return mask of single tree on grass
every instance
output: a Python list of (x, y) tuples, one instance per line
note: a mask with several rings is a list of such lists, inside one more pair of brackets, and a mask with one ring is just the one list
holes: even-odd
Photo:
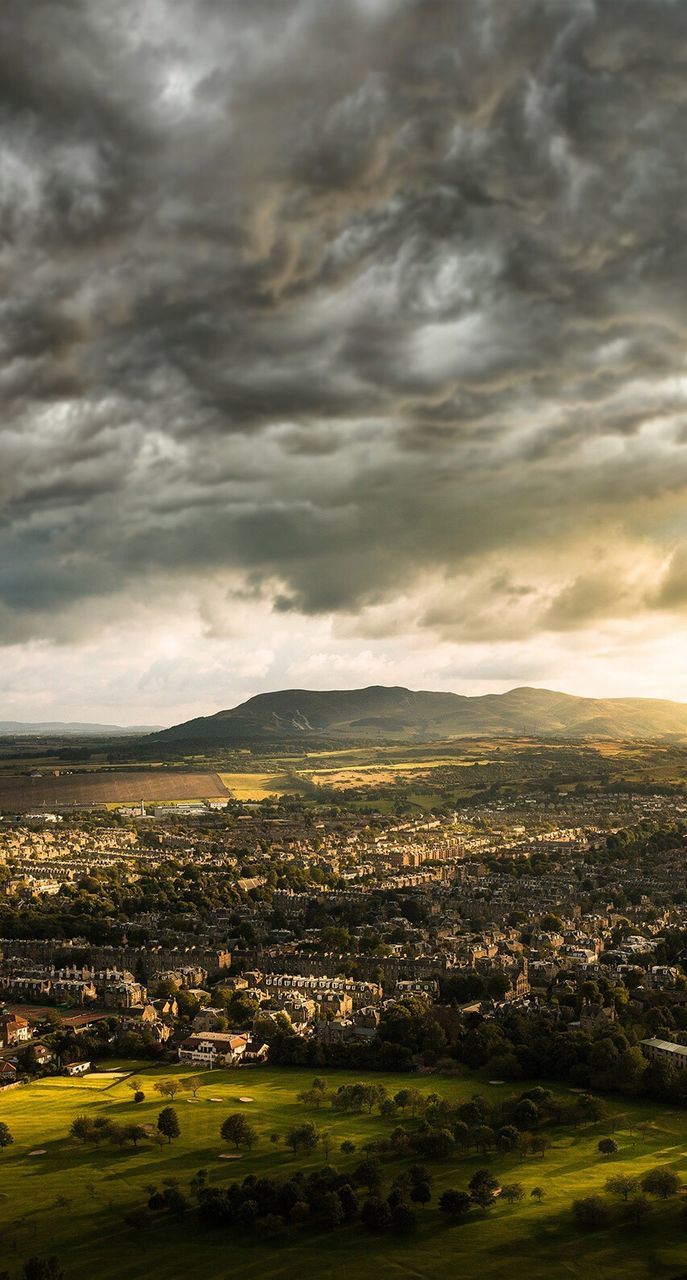
[(449, 1217), (452, 1221), (456, 1221), (467, 1214), (471, 1207), (472, 1202), (470, 1196), (467, 1192), (455, 1189), (446, 1189), (439, 1198), (439, 1209)]
[(521, 1201), (524, 1197), (524, 1189), (521, 1183), (515, 1182), (502, 1185), (502, 1195), (506, 1201), (510, 1204)]
[(645, 1174), (641, 1180), (642, 1190), (661, 1199), (668, 1199), (677, 1193), (681, 1185), (679, 1176), (671, 1169), (667, 1167), (656, 1167)]
[(620, 1174), (612, 1177), (607, 1180), (605, 1186), (605, 1190), (610, 1194), (617, 1196), (627, 1203), (630, 1196), (636, 1194), (639, 1190), (639, 1180), (635, 1177)]
[(173, 1107), (169, 1106), (164, 1108), (159, 1114), (157, 1121), (157, 1129), (159, 1133), (167, 1139), (169, 1143), (180, 1135), (180, 1128), (178, 1118), (176, 1111)]
[(550, 1137), (545, 1134), (536, 1134), (532, 1137), (531, 1146), (531, 1150), (543, 1159), (552, 1145)]
[(304, 1124), (290, 1127), (285, 1136), (285, 1143), (295, 1154), (300, 1151), (306, 1154), (311, 1154), (317, 1146), (320, 1140), (320, 1133), (312, 1121)]
[(129, 1124), (124, 1127), (126, 1140), (132, 1142), (136, 1149), (139, 1141), (143, 1141), (147, 1136), (147, 1132), (143, 1126), (136, 1124)]
[(168, 1097), (173, 1100), (179, 1091), (180, 1087), (180, 1082), (176, 1079), (170, 1079), (156, 1082), (154, 1088), (161, 1096)]
[(134, 1094), (142, 1090), (142, 1082), (139, 1078), (134, 1076), (127, 1079), (126, 1083), (126, 1087), (131, 1090)]
[(0, 1150), (4, 1149), (11, 1145), (14, 1141), (12, 1134), (8, 1126), (5, 1122), (0, 1122)]
[(298, 1100), (307, 1106), (312, 1106), (319, 1110), (327, 1099), (328, 1093), (325, 1083), (321, 1080), (315, 1080), (311, 1088), (298, 1094)]
[(258, 1135), (251, 1123), (243, 1113), (234, 1113), (225, 1119), (221, 1126), (220, 1132), (221, 1136), (225, 1141), (234, 1145), (237, 1151), (243, 1146), (250, 1150), (257, 1140)]
[(183, 1078), (182, 1083), (183, 1089), (192, 1093), (194, 1098), (196, 1097), (199, 1089), (203, 1084), (203, 1078), (198, 1075)]
[(541, 1203), (541, 1200), (545, 1197), (546, 1193), (544, 1189), (539, 1186), (535, 1186), (532, 1190), (530, 1194), (531, 1198), (535, 1199), (536, 1203)]
[(617, 1153), (618, 1149), (618, 1144), (613, 1138), (607, 1137), (602, 1139), (598, 1142), (597, 1147), (598, 1151), (606, 1158), (608, 1158), (612, 1155)]

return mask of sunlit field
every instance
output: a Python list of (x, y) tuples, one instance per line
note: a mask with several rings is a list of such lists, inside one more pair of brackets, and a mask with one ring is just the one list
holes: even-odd
[[(414, 1276), (499, 1280), (510, 1271), (538, 1280), (561, 1276), (607, 1280), (622, 1273), (629, 1280), (670, 1277), (683, 1270), (687, 1237), (680, 1223), (680, 1198), (654, 1204), (644, 1225), (581, 1232), (571, 1224), (570, 1205), (573, 1198), (601, 1191), (610, 1173), (638, 1173), (665, 1163), (687, 1178), (687, 1115), (649, 1105), (609, 1101), (609, 1117), (598, 1123), (551, 1130), (553, 1145), (544, 1157), (462, 1154), (428, 1163), (434, 1178), (432, 1203), (418, 1212), (419, 1230), (410, 1238), (367, 1234), (360, 1224), (333, 1232), (304, 1228), (269, 1242), (235, 1228), (201, 1232), (192, 1207), (179, 1220), (157, 1213), (144, 1231), (126, 1223), (125, 1214), (146, 1204), (153, 1185), (164, 1188), (164, 1179), (176, 1179), (184, 1193), (198, 1168), (208, 1169), (211, 1185), (221, 1186), (252, 1173), (288, 1178), (298, 1167), (313, 1168), (325, 1162), (321, 1150), (307, 1159), (269, 1141), (272, 1132), (283, 1136), (290, 1126), (308, 1119), (331, 1132), (330, 1162), (342, 1170), (356, 1166), (365, 1142), (388, 1134), (394, 1123), (375, 1114), (349, 1115), (302, 1106), (296, 1095), (311, 1084), (313, 1072), (272, 1069), (206, 1073), (196, 1101), (182, 1091), (174, 1101), (182, 1133), (172, 1144), (159, 1147), (148, 1138), (138, 1149), (84, 1146), (67, 1135), (76, 1115), (106, 1116), (117, 1123), (153, 1124), (165, 1101), (154, 1092), (154, 1081), (190, 1074), (181, 1068), (139, 1069), (146, 1098), (136, 1105), (124, 1074), (48, 1080), (0, 1093), (0, 1118), (9, 1125), (16, 1142), (0, 1154), (0, 1229), (4, 1258), (14, 1267), (31, 1254), (57, 1253), (69, 1280), (137, 1280), (142, 1275), (170, 1280), (186, 1275), (222, 1280), (235, 1273), (257, 1278)], [(451, 1227), (437, 1208), (438, 1194), (447, 1187), (465, 1188), (474, 1169), (488, 1165), (502, 1181), (521, 1181), (526, 1199), (512, 1206), (498, 1200), (490, 1211), (473, 1210), (465, 1222)], [(220, 1158), (229, 1151), (218, 1135), (222, 1119), (243, 1107), (261, 1135), (257, 1147), (233, 1161)], [(517, 1087), (432, 1076), (411, 1081), (422, 1091), (461, 1101), (479, 1089), (490, 1099), (513, 1094)], [(596, 1144), (611, 1130), (620, 1150), (610, 1161), (600, 1157)], [(391, 1093), (409, 1084), (409, 1076), (374, 1075)], [(386, 1187), (411, 1160), (383, 1160)], [(329, 1071), (325, 1076), (332, 1088), (361, 1077)], [(339, 1144), (347, 1139), (356, 1143), (356, 1154), (342, 1156)], [(528, 1194), (535, 1185), (545, 1188), (545, 1198), (538, 1204)]]

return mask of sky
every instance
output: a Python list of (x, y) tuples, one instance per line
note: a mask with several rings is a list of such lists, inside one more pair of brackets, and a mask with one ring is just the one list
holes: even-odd
[(398, 684), (476, 694), (527, 684), (586, 694), (687, 698), (687, 174), (684, 157), (687, 86), (687, 4), (679, 0), (68, 0), (3, 0), (0, 26), (0, 718), (167, 724), (227, 707), (267, 689)]

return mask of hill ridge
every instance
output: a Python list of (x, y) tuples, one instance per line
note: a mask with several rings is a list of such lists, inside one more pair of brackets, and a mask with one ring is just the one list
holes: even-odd
[(317, 737), (335, 740), (423, 741), (472, 736), (596, 737), (657, 739), (687, 735), (687, 704), (661, 699), (616, 697), (596, 699), (523, 685), (499, 694), (467, 695), (446, 691), (414, 690), (401, 686), (370, 685), (357, 689), (285, 689), (257, 694), (237, 706), (176, 725), (150, 736), (153, 740), (235, 745)]

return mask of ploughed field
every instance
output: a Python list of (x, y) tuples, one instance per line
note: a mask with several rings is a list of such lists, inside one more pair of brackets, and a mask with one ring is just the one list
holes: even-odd
[(135, 804), (142, 800), (149, 803), (214, 799), (229, 799), (228, 792), (217, 773), (162, 770), (109, 770), (103, 769), (77, 773), (44, 774), (38, 777), (24, 775), (0, 776), (0, 810), (21, 811), (70, 805), (86, 807), (95, 804)]
[[(3, 1264), (13, 1276), (27, 1256), (57, 1254), (68, 1280), (130, 1280), (200, 1276), (205, 1280), (225, 1280), (229, 1274), (263, 1280), (376, 1278), (383, 1276), (500, 1280), (510, 1273), (538, 1280), (564, 1276), (587, 1280), (671, 1278), (685, 1270), (687, 1232), (681, 1218), (681, 1195), (665, 1202), (655, 1200), (641, 1228), (619, 1225), (582, 1230), (572, 1225), (571, 1200), (601, 1192), (609, 1175), (643, 1173), (657, 1165), (668, 1165), (687, 1181), (687, 1113), (649, 1104), (607, 1099), (608, 1116), (600, 1122), (550, 1129), (552, 1145), (544, 1157), (458, 1152), (443, 1160), (423, 1160), (435, 1178), (431, 1203), (418, 1211), (419, 1229), (411, 1238), (368, 1233), (360, 1223), (336, 1230), (302, 1227), (273, 1240), (238, 1228), (200, 1229), (192, 1207), (179, 1220), (160, 1212), (143, 1228), (127, 1224), (126, 1215), (147, 1203), (152, 1185), (164, 1190), (165, 1179), (178, 1179), (179, 1189), (189, 1196), (189, 1181), (200, 1167), (208, 1170), (210, 1186), (224, 1186), (251, 1173), (283, 1179), (326, 1163), (321, 1149), (306, 1158), (270, 1141), (270, 1135), (310, 1120), (331, 1132), (330, 1163), (345, 1172), (364, 1158), (364, 1143), (387, 1136), (398, 1122), (372, 1114), (342, 1114), (325, 1105), (319, 1110), (297, 1102), (297, 1094), (310, 1087), (315, 1072), (272, 1068), (204, 1073), (196, 1102), (181, 1091), (173, 1101), (182, 1131), (174, 1142), (161, 1148), (149, 1140), (121, 1149), (107, 1142), (94, 1149), (67, 1136), (75, 1116), (106, 1117), (117, 1124), (153, 1124), (167, 1100), (154, 1092), (155, 1081), (194, 1075), (188, 1068), (131, 1066), (143, 1083), (145, 1102), (135, 1104), (124, 1074), (48, 1080), (0, 1092), (0, 1117), (14, 1134), (14, 1144), (0, 1152), (0, 1243)], [(442, 1077), (415, 1077), (322, 1072), (330, 1089), (361, 1079), (385, 1085), (391, 1094), (409, 1086), (458, 1102), (479, 1091), (490, 1101), (519, 1093), (518, 1086)], [(489, 1167), (500, 1183), (521, 1182), (526, 1196), (519, 1205), (497, 1200), (489, 1210), (472, 1209), (465, 1220), (451, 1226), (436, 1205), (444, 1188), (465, 1189), (475, 1169)], [(219, 1138), (220, 1124), (229, 1114), (243, 1110), (260, 1133), (257, 1146), (232, 1161), (220, 1157), (234, 1150)], [(394, 1177), (418, 1159), (383, 1158), (384, 1195)], [(619, 1150), (608, 1160), (598, 1155), (598, 1141), (612, 1131)], [(355, 1142), (356, 1153), (343, 1155), (339, 1149), (343, 1140)], [(541, 1204), (530, 1198), (534, 1185), (545, 1189)]]

